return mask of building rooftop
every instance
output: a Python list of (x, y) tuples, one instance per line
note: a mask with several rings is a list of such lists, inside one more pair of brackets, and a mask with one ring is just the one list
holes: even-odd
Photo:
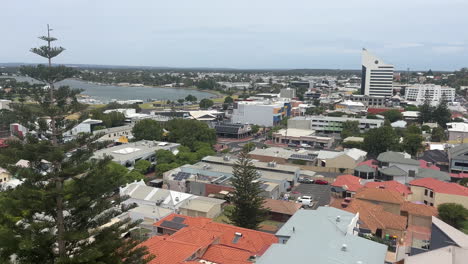
[(345, 190), (355, 192), (361, 188), (363, 187), (360, 182), (362, 180), (358, 177), (351, 175), (347, 174), (349, 175), (341, 175), (337, 177), (335, 181), (331, 184), (331, 186), (343, 188), (341, 189)]
[(331, 207), (320, 207), (316, 210), (300, 210), (289, 219), (281, 228), (275, 236), (289, 238), (285, 244), (274, 244), (257, 260), (256, 264), (282, 264), (287, 263), (304, 264), (313, 262), (322, 264), (333, 263), (383, 263), (385, 258), (387, 246), (353, 235), (353, 228), (357, 220), (356, 215), (348, 212)]
[(420, 168), (416, 174), (415, 178), (432, 178), (437, 179), (443, 181), (449, 181), (450, 179), (450, 174), (446, 172), (436, 170), (432, 169), (424, 168)]
[(282, 129), (276, 132), (273, 133), (275, 134), (279, 134), (283, 136), (294, 137), (303, 137), (314, 136), (315, 132), (314, 130), (304, 129), (289, 128), (287, 129)]
[(419, 166), (419, 162), (410, 158), (404, 157), (406, 156), (402, 153), (390, 151), (388, 151), (382, 153), (378, 155), (377, 160), (381, 162), (392, 163), (397, 163), (409, 165)]
[(294, 117), (290, 119), (293, 120), (324, 120), (334, 122), (335, 122), (358, 121), (362, 123), (366, 123), (373, 124), (382, 125), (384, 122), (384, 120), (372, 119), (361, 118), (343, 117), (320, 116), (300, 116), (298, 117)]
[(363, 188), (358, 191), (355, 196), (356, 199), (375, 201), (389, 203), (397, 204), (401, 204), (405, 201), (402, 195), (396, 191), (388, 189), (374, 188)]
[(448, 157), (446, 152), (441, 150), (429, 150), (424, 152), (422, 157), (420, 158), (423, 160), (434, 163), (447, 163), (449, 162)]
[(129, 160), (134, 160), (146, 155), (151, 154), (158, 150), (162, 149), (167, 150), (171, 150), (177, 148), (181, 144), (164, 142), (141, 140), (143, 141), (139, 141), (115, 146), (99, 150), (94, 153), (93, 158), (103, 159), (106, 156), (112, 156), (114, 161), (118, 162), (122, 164)]
[(390, 167), (379, 169), (379, 172), (383, 174), (395, 177), (404, 176), (408, 175), (407, 174), (405, 171), (396, 166), (392, 166)]
[(432, 218), (432, 222), (433, 226), (435, 226), (460, 247), (463, 248), (468, 249), (468, 235), (465, 234), (461, 231), (451, 226), (438, 218), (433, 216)]
[(364, 187), (369, 188), (376, 188), (387, 189), (395, 191), (405, 196), (412, 193), (410, 188), (407, 186), (397, 181), (392, 180), (392, 181), (372, 182), (367, 182), (364, 186)]
[(279, 200), (269, 199), (265, 199), (264, 206), (266, 209), (267, 207), (269, 211), (277, 213), (289, 215), (293, 215), (295, 213), (301, 208), (302, 204), (289, 201)]
[[(275, 171), (282, 171), (292, 173), (294, 174), (296, 172), (300, 169), (296, 166), (275, 163), (272, 167), (271, 163), (265, 162), (261, 162), (256, 160), (252, 160), (253, 165), (258, 169), (263, 169)], [(207, 156), (202, 159), (203, 162), (212, 163), (231, 165), (231, 166), (235, 164), (237, 160), (238, 159), (227, 156), (225, 157), (211, 156)]]
[(349, 202), (347, 202), (343, 199), (335, 199), (329, 206), (340, 209), (355, 214), (359, 213), (359, 218), (363, 223), (362, 228), (366, 228), (370, 230), (374, 233), (379, 229), (385, 229), (406, 230), (407, 217), (402, 216), (385, 211), (381, 205), (373, 204), (373, 203), (357, 199), (353, 199)]
[(409, 184), (413, 186), (418, 186), (427, 188), (432, 190), (437, 193), (444, 193), (448, 194), (464, 196), (468, 196), (468, 188), (458, 184), (441, 181), (433, 178), (423, 178), (421, 179), (417, 179), (410, 182)]
[(436, 216), (438, 215), (438, 211), (435, 207), (423, 204), (419, 204), (408, 201), (406, 201), (402, 204), (401, 209), (401, 211), (405, 211), (412, 215), (427, 216)]
[(468, 125), (467, 123), (459, 122), (455, 122), (451, 123), (447, 123), (447, 130), (450, 132), (464, 132), (464, 133), (468, 132)]
[(415, 255), (410, 256), (405, 258), (405, 264), (438, 264), (442, 263), (453, 264), (464, 264), (468, 258), (468, 248), (461, 248), (454, 246), (448, 246), (446, 247), (440, 248)]

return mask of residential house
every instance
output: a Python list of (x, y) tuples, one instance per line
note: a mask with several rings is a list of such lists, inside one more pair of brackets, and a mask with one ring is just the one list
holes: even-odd
[(448, 139), (449, 142), (458, 143), (464, 143), (466, 138), (468, 137), (468, 125), (467, 123), (459, 122), (454, 122), (452, 123), (447, 123)]
[(468, 144), (464, 143), (452, 148), (448, 151), (448, 157), (450, 165), (450, 172), (457, 173), (461, 173), (468, 172)]
[(359, 177), (366, 180), (371, 180), (377, 177), (378, 173), (378, 161), (371, 159), (358, 163), (357, 165), (354, 169), (354, 176)]
[(446, 203), (457, 203), (462, 205), (466, 208), (468, 208), (468, 188), (463, 186), (456, 183), (451, 183), (442, 181), (432, 178), (423, 178), (414, 180), (409, 183), (412, 192), (411, 199), (412, 201), (416, 201), (432, 206), (437, 207), (441, 204)]
[(379, 161), (379, 172), (377, 178), (381, 180), (395, 180), (404, 183), (408, 181), (407, 178), (410, 177), (415, 177), (420, 167), (419, 161), (411, 159), (410, 156), (404, 153), (395, 152), (391, 151), (381, 153), (377, 158), (378, 163)]
[(305, 144), (311, 147), (315, 148), (326, 149), (331, 148), (334, 142), (334, 137), (328, 137), (315, 135), (315, 130), (306, 129), (288, 128), (286, 129), (282, 129), (272, 134), (273, 142), (279, 144), (288, 144), (301, 145)]
[(257, 258), (256, 264), (276, 264), (293, 263), (298, 264), (321, 263), (325, 264), (332, 263), (384, 263), (386, 255), (387, 246), (358, 236), (359, 225), (358, 221), (359, 215), (351, 213), (331, 207), (320, 207), (316, 210), (300, 210), (293, 215), (281, 228), (276, 234), (279, 244), (274, 244), (261, 256)]
[(331, 191), (333, 196), (340, 198), (353, 197), (357, 191), (363, 187), (361, 184), (361, 179), (358, 177), (351, 175), (341, 175), (336, 178), (336, 179), (331, 185)]
[(102, 121), (100, 120), (87, 119), (82, 122), (68, 131), (64, 133), (63, 134), (64, 139), (65, 141), (70, 140), (77, 136), (78, 134), (83, 133), (92, 133), (95, 127), (102, 124)]
[(317, 162), (316, 166), (320, 167), (337, 168), (343, 171), (339, 171), (344, 173), (346, 169), (352, 170), (356, 167), (358, 163), (362, 162), (366, 158), (367, 152), (354, 148), (350, 149), (346, 149), (342, 152), (328, 151), (322, 150), (318, 152), (317, 158)]
[(280, 200), (269, 199), (265, 199), (264, 206), (268, 211), (269, 215), (269, 219), (276, 221), (282, 222), (286, 222), (287, 221), (301, 208), (302, 204), (290, 201)]
[(448, 155), (446, 151), (435, 149), (437, 150), (429, 150), (425, 151), (419, 159), (435, 165), (445, 171), (448, 171), (449, 166), (449, 162)]
[(245, 264), (252, 263), (256, 256), (261, 256), (272, 244), (277, 242), (278, 240), (274, 235), (262, 232), (214, 222), (210, 218), (194, 217), (190, 217), (176, 214), (172, 214), (167, 217), (157, 222), (154, 226), (158, 233), (164, 235), (154, 236), (143, 242), (139, 245), (147, 247), (149, 254), (156, 256), (149, 264), (211, 263), (228, 264), (234, 263), (239, 264)]
[(0, 184), (5, 183), (11, 180), (11, 178), (12, 178), (10, 173), (5, 169), (0, 167)]

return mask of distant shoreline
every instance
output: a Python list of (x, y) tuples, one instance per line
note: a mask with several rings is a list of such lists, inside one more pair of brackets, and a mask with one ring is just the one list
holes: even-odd
[(103, 86), (115, 86), (124, 87), (128, 86), (130, 88), (134, 87), (143, 88), (155, 88), (172, 89), (176, 89), (191, 90), (208, 93), (213, 95), (214, 96), (209, 98), (219, 98), (223, 97), (223, 95), (217, 91), (205, 90), (200, 89), (193, 86), (191, 87), (173, 87), (155, 86), (149, 85), (135, 86), (135, 84), (129, 83), (127, 84), (129, 85), (120, 85), (113, 83), (106, 83), (94, 82), (85, 80), (78, 78), (70, 78), (68, 79), (84, 82), (90, 84), (98, 85)]

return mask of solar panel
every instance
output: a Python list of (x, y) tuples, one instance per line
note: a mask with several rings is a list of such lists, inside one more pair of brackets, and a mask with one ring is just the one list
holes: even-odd
[(179, 230), (187, 226), (188, 225), (186, 225), (179, 223), (171, 221), (166, 221), (166, 220), (162, 222), (160, 226), (163, 227), (165, 227), (176, 230)]
[(185, 218), (176, 216), (171, 220), (174, 222), (179, 223), (183, 223), (185, 220)]

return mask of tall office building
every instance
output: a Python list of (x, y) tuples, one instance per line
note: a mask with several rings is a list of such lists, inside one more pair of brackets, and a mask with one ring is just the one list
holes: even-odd
[(392, 84), (393, 80), (394, 66), (392, 65), (386, 64), (381, 60), (367, 51), (366, 49), (363, 49), (362, 54), (362, 63), (361, 92), (363, 95), (376, 96), (393, 96), (393, 86)]

